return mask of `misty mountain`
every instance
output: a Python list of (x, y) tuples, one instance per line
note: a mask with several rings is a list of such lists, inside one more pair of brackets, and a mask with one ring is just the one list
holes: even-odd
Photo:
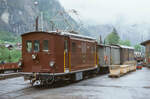
[[(60, 2), (57, 0), (0, 0), (0, 31), (3, 31), (10, 32), (16, 35), (19, 35), (26, 32), (33, 31), (35, 30), (35, 20), (38, 15), (39, 17), (39, 30), (41, 30), (48, 31), (52, 30), (52, 26), (53, 27), (55, 31), (56, 29), (63, 30), (70, 30), (79, 31), (80, 24), (73, 19), (65, 10), (63, 6), (61, 6)], [(112, 25), (112, 24), (89, 25), (80, 29), (80, 33), (84, 35), (91, 36), (97, 38), (98, 40), (100, 35), (101, 35), (103, 40), (108, 34), (112, 32), (113, 27), (115, 27), (118, 32), (121, 39), (124, 40), (130, 40), (133, 45), (142, 42), (142, 41), (150, 38), (150, 24), (143, 23), (139, 24), (124, 24), (125, 21), (121, 21), (121, 19)], [(37, 1), (38, 3), (39, 4), (34, 3)], [(83, 23), (85, 24), (89, 23), (88, 21), (87, 23)]]
[(99, 38), (100, 34), (103, 40), (104, 40), (107, 35), (112, 32), (113, 28), (117, 28), (116, 29), (119, 35), (122, 40), (127, 40), (131, 41), (132, 45), (138, 44), (148, 39), (150, 39), (150, 24), (126, 24), (126, 25), (122, 23), (118, 23), (114, 25), (110, 24), (109, 24), (93, 25), (95, 26), (91, 25), (90, 26), (89, 24), (88, 29), (93, 37)]
[[(38, 15), (39, 17), (39, 28), (41, 31), (42, 27), (44, 31), (48, 31), (52, 30), (52, 25), (55, 31), (57, 29), (62, 30), (66, 30), (64, 29), (71, 30), (76, 30), (78, 29), (80, 25), (75, 22), (77, 21), (74, 21), (64, 9), (61, 5), (58, 0), (0, 0), (0, 30), (10, 32), (14, 34), (19, 35), (26, 32), (33, 31), (35, 30), (35, 20)], [(83, 32), (88, 32), (84, 29), (80, 30)], [(53, 19), (54, 18), (56, 19)], [(67, 20), (64, 20), (65, 19)]]

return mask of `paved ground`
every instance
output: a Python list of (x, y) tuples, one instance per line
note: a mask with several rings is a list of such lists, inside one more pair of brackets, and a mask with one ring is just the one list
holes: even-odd
[(120, 78), (108, 78), (108, 75), (99, 76), (97, 77), (86, 80), (76, 83), (64, 87), (54, 88), (48, 88), (42, 89), (34, 88), (30, 87), (29, 82), (24, 82), (23, 78), (21, 77), (16, 78), (12, 79), (2, 80), (0, 82), (0, 99), (150, 99), (150, 69), (144, 68), (142, 69), (144, 70), (138, 70), (127, 75), (123, 76)]

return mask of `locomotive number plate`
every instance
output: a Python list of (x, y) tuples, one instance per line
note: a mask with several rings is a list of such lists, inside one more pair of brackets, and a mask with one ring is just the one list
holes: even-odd
[(81, 72), (79, 72), (75, 74), (77, 82), (78, 81), (83, 79), (83, 73)]

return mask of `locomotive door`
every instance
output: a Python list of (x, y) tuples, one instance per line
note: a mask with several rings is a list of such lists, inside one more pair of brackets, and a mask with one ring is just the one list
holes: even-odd
[(69, 71), (69, 38), (67, 36), (64, 41), (64, 72), (68, 73)]

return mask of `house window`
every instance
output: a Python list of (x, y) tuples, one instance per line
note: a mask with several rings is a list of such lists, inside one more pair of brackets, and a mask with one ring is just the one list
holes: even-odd
[(40, 50), (40, 41), (39, 40), (35, 40), (34, 43), (34, 52), (39, 52)]
[(76, 43), (74, 41), (72, 44), (72, 52), (76, 52)]
[(32, 52), (32, 41), (28, 40), (27, 42), (26, 40), (26, 48), (27, 52)]
[(49, 48), (48, 47), (49, 43), (48, 45), (48, 40), (44, 40), (43, 43), (43, 51), (48, 51)]

